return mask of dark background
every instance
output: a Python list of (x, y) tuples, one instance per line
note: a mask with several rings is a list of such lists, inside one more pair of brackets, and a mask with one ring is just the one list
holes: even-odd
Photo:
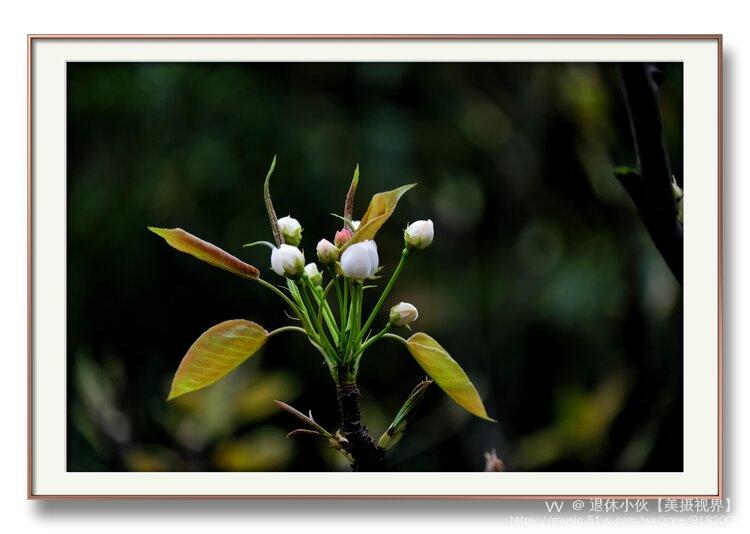
[[(265, 248), (241, 249), (242, 243), (271, 238), (262, 200), (262, 181), (274, 153), (279, 157), (271, 188), (279, 217), (290, 214), (302, 221), (307, 259), (321, 237), (333, 239), (348, 183), (356, 162), (362, 170), (355, 215), (361, 216), (372, 194), (417, 180), (377, 238), (385, 278), (390, 276), (402, 247), (402, 230), (409, 220), (432, 218), (437, 236), (431, 249), (414, 254), (387, 302), (409, 301), (421, 310), (416, 329), (430, 333), (446, 347), (474, 381), (496, 425), (468, 416), (433, 385), (412, 428), (389, 456), (389, 468), (402, 471), (475, 471), (484, 468), (483, 452), (495, 448), (512, 471), (643, 471), (682, 470), (682, 292), (650, 241), (631, 202), (611, 173), (616, 165), (635, 165), (628, 120), (614, 64), (118, 64), (68, 63), (68, 469), (73, 471), (126, 470), (347, 470), (339, 455), (310, 437), (285, 438), (296, 422), (273, 407), (273, 398), (288, 402), (334, 430), (338, 423), (332, 381), (317, 352), (295, 333), (277, 336), (255, 357), (213, 387), (166, 404), (170, 380), (187, 348), (208, 327), (231, 318), (249, 318), (271, 329), (288, 323), (279, 300), (266, 289), (177, 252), (146, 230), (146, 226), (181, 227), (261, 268), (263, 277), (277, 283)], [(403, 348), (385, 340), (366, 353), (360, 372), (364, 419), (377, 438), (423, 373)], [(682, 66), (666, 64), (661, 106), (676, 180), (682, 179)]]

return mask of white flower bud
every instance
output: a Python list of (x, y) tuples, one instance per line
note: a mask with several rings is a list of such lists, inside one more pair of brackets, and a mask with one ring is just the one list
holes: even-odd
[(304, 267), (304, 272), (313, 284), (317, 286), (322, 286), (322, 275), (313, 261)]
[(317, 255), (321, 263), (326, 264), (330, 263), (338, 259), (339, 253), (338, 248), (332, 243), (326, 239), (323, 239), (318, 242), (316, 249)]
[(397, 327), (403, 327), (415, 321), (418, 317), (418, 311), (416, 307), (409, 303), (401, 302), (391, 308), (389, 318), (391, 324)]
[(341, 269), (345, 276), (359, 280), (363, 280), (372, 276), (377, 272), (379, 260), (377, 251), (377, 247), (374, 241), (370, 240), (351, 245), (341, 254)]
[(278, 226), (280, 231), (283, 236), (285, 243), (296, 247), (299, 245), (302, 239), (302, 228), (298, 220), (295, 219), (290, 216), (285, 216), (278, 220)]
[(434, 236), (434, 230), (432, 221), (428, 219), (414, 222), (407, 227), (404, 233), (405, 243), (408, 248), (421, 249), (426, 249), (432, 244)]
[(277, 248), (274, 248), (271, 255), (271, 267), (278, 275), (293, 278), (299, 277), (305, 265), (305, 261), (303, 253), (296, 247), (287, 244), (283, 244)]
[(351, 221), (351, 225), (354, 231), (355, 231), (359, 228), (360, 224), (360, 221), (358, 220), (356, 221)]

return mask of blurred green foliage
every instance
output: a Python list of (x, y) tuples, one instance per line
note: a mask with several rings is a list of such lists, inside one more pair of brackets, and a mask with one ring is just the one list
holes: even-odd
[[(275, 281), (265, 249), (241, 249), (241, 243), (271, 238), (261, 194), (265, 171), (274, 153), (280, 156), (272, 186), (277, 213), (298, 217), (305, 227), (303, 245), (309, 260), (320, 237), (333, 239), (348, 183), (357, 162), (362, 172), (355, 215), (361, 216), (371, 194), (417, 180), (377, 239), (386, 278), (396, 265), (406, 222), (431, 217), (437, 237), (432, 248), (414, 255), (388, 301), (410, 301), (421, 310), (416, 326), (437, 338), (473, 378), (496, 425), (466, 415), (435, 388), (428, 391), (416, 420), (390, 456), (390, 468), (405, 471), (481, 471), (485, 452), (494, 448), (510, 470), (682, 470), (682, 293), (647, 236), (631, 202), (611, 173), (616, 166), (636, 164), (614, 64), (334, 64), (128, 64), (68, 63), (68, 469), (74, 471), (123, 470), (347, 470), (346, 462), (325, 444), (304, 436), (288, 440), (284, 435), (297, 424), (273, 406), (273, 398), (292, 404), (331, 429), (338, 425), (334, 387), (317, 353), (295, 334), (275, 337), (254, 360), (209, 389), (166, 404), (169, 382), (187, 348), (204, 330), (223, 320), (246, 317), (272, 329), (287, 322), (276, 300), (261, 288), (167, 248), (145, 226), (182, 227), (261, 268), (264, 277)], [(424, 377), (404, 348), (384, 341), (367, 353), (360, 374), (365, 422), (375, 437), (384, 431), (406, 395)], [(662, 103), (668, 145), (678, 182), (682, 182), (682, 66), (666, 64)]]

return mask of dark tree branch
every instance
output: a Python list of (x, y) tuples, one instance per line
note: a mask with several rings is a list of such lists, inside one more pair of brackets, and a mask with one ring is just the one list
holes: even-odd
[(342, 434), (348, 440), (347, 451), (354, 459), (352, 466), (353, 471), (382, 471), (384, 467), (384, 450), (378, 447), (366, 428), (361, 422), (361, 416), (359, 406), (360, 392), (356, 384), (341, 384), (337, 390), (337, 396), (342, 419)]
[(683, 277), (683, 226), (677, 219), (676, 203), (672, 191), (672, 176), (667, 149), (664, 139), (658, 98), (661, 72), (655, 65), (643, 63), (621, 63), (620, 69), (640, 174), (631, 170), (619, 170), (614, 173), (631, 197), (639, 212), (644, 224), (654, 243), (680, 285)]

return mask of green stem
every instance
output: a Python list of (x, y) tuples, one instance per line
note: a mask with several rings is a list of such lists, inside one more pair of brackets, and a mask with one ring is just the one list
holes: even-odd
[(344, 353), (344, 360), (348, 362), (350, 352), (353, 348), (352, 345), (355, 341), (358, 335), (357, 324), (358, 309), (361, 309), (361, 304), (358, 303), (359, 292), (358, 291), (359, 283), (351, 279), (346, 279), (350, 286), (350, 292), (351, 296), (348, 314), (348, 320), (347, 327), (348, 333)]
[(326, 334), (322, 324), (315, 313), (315, 310), (309, 297), (305, 286), (298, 282), (298, 288), (306, 307), (308, 311), (308, 315), (316, 319), (314, 326), (317, 326), (318, 341), (322, 341), (325, 349), (329, 351), (331, 355), (337, 354)]
[(313, 339), (319, 342), (319, 337), (314, 327), (312, 320), (311, 320), (306, 307), (300, 294), (298, 287), (294, 281), (290, 279), (287, 279), (287, 286), (299, 309), (299, 316), (304, 328), (308, 331), (308, 335)]
[(366, 333), (379, 311), (401, 272), (410, 253), (409, 248), (404, 248), (399, 263), (385, 288), (362, 329), (362, 333)]
[(290, 307), (295, 314), (302, 320), (301, 311), (299, 307), (280, 290), (272, 284), (260, 278), (253, 279), (258, 282), (262, 285), (268, 288), (274, 292), (284, 300)]
[(286, 327), (281, 327), (271, 331), (268, 335), (269, 338), (280, 333), (288, 331), (297, 331), (302, 333), (308, 336), (308, 332), (303, 328), (295, 326), (284, 326)]
[(344, 314), (344, 320), (342, 323), (342, 328), (346, 329), (345, 324), (346, 326), (348, 321), (349, 301), (350, 297), (349, 294), (350, 280), (345, 278), (343, 280), (343, 300), (344, 304), (343, 308)]
[(279, 289), (275, 286), (260, 278), (254, 279), (269, 289), (270, 289), (280, 297), (287, 303), (306, 328), (302, 328), (295, 326), (288, 326), (279, 328), (269, 333), (269, 337), (285, 331), (298, 331), (307, 335), (310, 342), (322, 355), (336, 384), (338, 384), (338, 376), (336, 370), (336, 362), (325, 349), (320, 346), (320, 341), (316, 334), (315, 329), (313, 328), (298, 292), (293, 291), (296, 287), (293, 282), (288, 285), (295, 299), (299, 299), (300, 305), (296, 304)]
[(312, 283), (306, 275), (303, 278), (307, 284), (312, 294), (314, 295), (319, 306), (318, 312), (319, 317), (321, 312), (331, 334), (333, 341), (337, 346), (339, 337), (338, 328), (329, 305), (326, 299), (327, 291), (325, 292), (320, 288)]
[(357, 294), (356, 322), (356, 328), (357, 336), (355, 339), (356, 346), (357, 344), (358, 346), (362, 337), (362, 313), (363, 303), (364, 281), (360, 284), (356, 284)]
[(312, 338), (308, 337), (310, 342), (319, 352), (322, 355), (325, 362), (334, 381), (338, 386), (339, 382), (339, 378), (337, 368), (337, 364), (336, 360), (331, 357), (320, 345), (315, 342)]
[(345, 314), (344, 305), (341, 288), (339, 287), (339, 283), (338, 278), (333, 268), (329, 266), (328, 270), (331, 277), (334, 283), (336, 292), (338, 305), (339, 309), (339, 321), (340, 327), (342, 330), (345, 326)]
[(389, 338), (397, 340), (405, 345), (409, 344), (408, 343), (406, 339), (398, 335), (389, 333), (387, 333), (382, 336), (388, 338)]
[(390, 321), (380, 332), (366, 341), (354, 355), (355, 360), (363, 354), (369, 347), (380, 339), (387, 334), (391, 327)]

